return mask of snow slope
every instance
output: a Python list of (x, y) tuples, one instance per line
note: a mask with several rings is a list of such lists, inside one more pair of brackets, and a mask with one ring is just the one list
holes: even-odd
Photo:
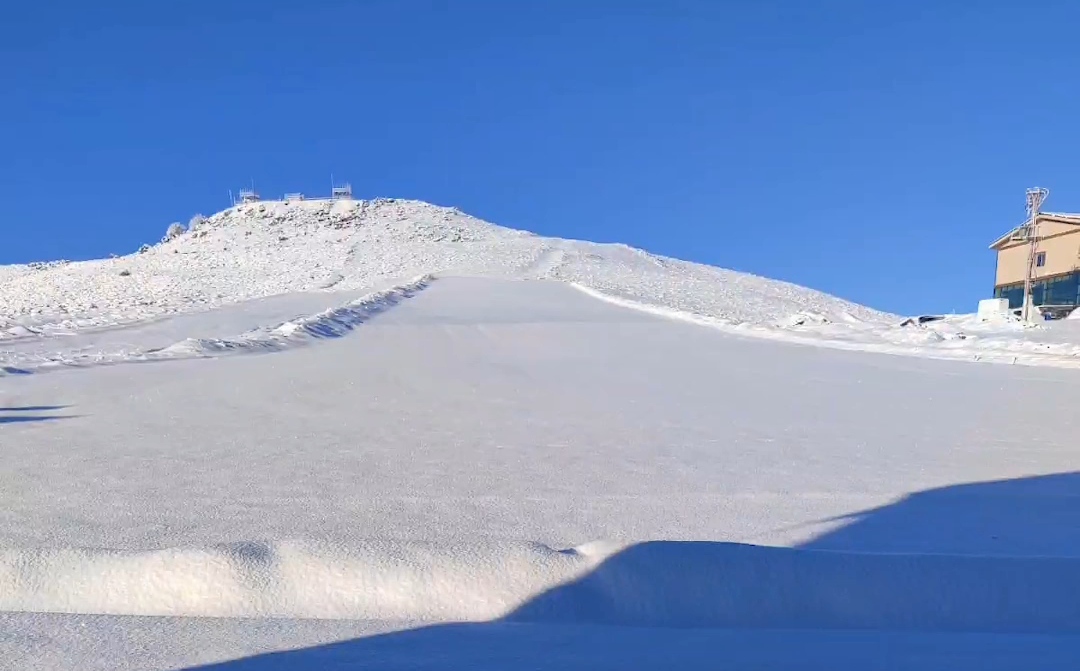
[(880, 313), (794, 285), (651, 255), (622, 245), (602, 245), (546, 238), (489, 224), (455, 210), (413, 201), (378, 200), (374, 201), (336, 201), (268, 202), (237, 206), (209, 218), (199, 229), (141, 254), (102, 261), (64, 264), (35, 270), (24, 268), (6, 270), (0, 300), (7, 321), (19, 321), (50, 332), (165, 314), (281, 294), (325, 289), (358, 290), (392, 278), (409, 278), (425, 274), (468, 275), (519, 278), (547, 278), (576, 282), (616, 295), (703, 313), (735, 323), (767, 323), (807, 310), (836, 319), (846, 313), (867, 321), (885, 317)]
[[(768, 326), (798, 321), (800, 315), (846, 323), (892, 323), (889, 316), (808, 289), (745, 274), (659, 257), (621, 245), (602, 245), (542, 237), (489, 224), (454, 210), (411, 201), (378, 200), (374, 201), (306, 201), (295, 203), (269, 202), (237, 206), (209, 218), (199, 229), (135, 255), (100, 261), (5, 268), (0, 283), (0, 347), (43, 336), (79, 333), (156, 320), (172, 315), (280, 295), (326, 291), (354, 293), (429, 274), (526, 279), (554, 279), (581, 285), (614, 297), (704, 315), (720, 324)], [(52, 339), (37, 349), (57, 362), (78, 346)]]
[[(875, 356), (744, 338), (614, 305), (562, 283), (443, 276), (418, 291), (384, 293), (366, 314), (341, 337), (276, 349), (272, 356), (184, 358), (142, 366), (100, 366), (5, 378), (0, 393), (0, 612), (0, 668), (183, 668), (220, 663), (217, 668), (514, 668), (671, 668), (747, 667), (766, 668), (1054, 669), (1069, 665), (1080, 642), (1080, 527), (1075, 502), (1080, 494), (1067, 401), (1080, 384), (1069, 371)], [(182, 316), (184, 329), (206, 335), (298, 306), (246, 304)], [(127, 347), (146, 351), (165, 339), (160, 322), (123, 330)], [(1025, 424), (1002, 411), (1024, 398)]]
[[(267, 314), (262, 322), (245, 324), (246, 330), (264, 330), (334, 307), (346, 309), (348, 300), (426, 275), (559, 280), (618, 304), (741, 334), (836, 348), (961, 360), (1073, 367), (1080, 365), (1080, 334), (1055, 335), (1042, 328), (1024, 329), (1013, 323), (987, 324), (966, 316), (925, 325), (901, 326), (902, 319), (792, 284), (653, 255), (627, 246), (547, 238), (486, 223), (459, 211), (414, 201), (412, 200), (266, 202), (236, 206), (209, 218), (199, 229), (125, 257), (78, 263), (57, 262), (0, 268), (0, 368), (27, 371), (59, 366), (146, 360), (166, 355), (132, 349), (116, 337), (103, 338), (110, 347), (97, 348), (102, 330), (158, 323), (167, 318), (239, 303), (302, 295), (293, 305), (311, 304), (311, 311)], [(243, 338), (244, 330), (214, 333), (217, 339)], [(182, 347), (168, 351), (180, 355), (191, 354)], [(327, 295), (342, 299), (328, 305)]]

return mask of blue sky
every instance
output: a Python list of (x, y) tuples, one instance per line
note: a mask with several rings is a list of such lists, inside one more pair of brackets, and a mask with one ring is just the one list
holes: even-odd
[(1080, 4), (1069, 2), (785, 0), (542, 0), (534, 2), (414, 0), (107, 2), (44, 0), (5, 7), (0, 46), (0, 263), (127, 253), (161, 236), (168, 223), (226, 207), (227, 193), (254, 178), (263, 195), (327, 190), (331, 173), (352, 183), (358, 195), (416, 198), (458, 207), (494, 222), (552, 235), (628, 243), (660, 253), (797, 282), (880, 308), (901, 312), (969, 310), (992, 290), (994, 260), (987, 243), (1023, 218), (1023, 189), (1039, 184), (1051, 188), (1048, 210), (1080, 211), (1080, 182), (1075, 177), (1080, 101), (1072, 27), (1080, 23)]

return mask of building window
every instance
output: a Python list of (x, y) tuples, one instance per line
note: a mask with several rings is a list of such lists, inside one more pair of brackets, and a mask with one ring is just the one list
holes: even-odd
[[(1080, 272), (1074, 272), (1047, 280), (1033, 280), (1031, 287), (1033, 304), (1037, 306), (1051, 305), (1058, 306), (1080, 306)], [(1008, 299), (1010, 309), (1017, 309), (1023, 305), (1024, 291), (1024, 284), (1018, 284), (1002, 285), (995, 287), (995, 297)]]
[(1044, 267), (1046, 263), (1046, 252), (1038, 252), (1036, 255), (1036, 267)]

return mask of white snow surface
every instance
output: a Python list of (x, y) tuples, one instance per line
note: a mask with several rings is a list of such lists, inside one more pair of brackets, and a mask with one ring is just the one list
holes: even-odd
[[(354, 310), (313, 324), (345, 323), (339, 337), (302, 339), (263, 356), (199, 356), (140, 365), (62, 368), (50, 374), (5, 377), (0, 398), (0, 626), (0, 668), (314, 668), (515, 668), (668, 668), (715, 668), (718, 661), (764, 668), (1062, 668), (1080, 643), (1080, 532), (1075, 503), (1080, 497), (1066, 401), (1078, 384), (1071, 371), (886, 357), (749, 339), (615, 305), (559, 282), (423, 276), (409, 287), (353, 297)], [(170, 320), (202, 335), (297, 305), (242, 304), (124, 329), (126, 343), (142, 349), (171, 335)], [(1026, 424), (1000, 410), (1024, 397)]]
[(955, 316), (920, 326), (793, 285), (658, 257), (624, 247), (548, 239), (486, 224), (451, 210), (405, 201), (244, 205), (212, 217), (195, 232), (120, 260), (0, 268), (3, 314), (0, 363), (9, 373), (0, 386), (0, 668), (118, 669), (505, 668), (1060, 669), (1071, 665), (1080, 646), (1080, 493), (1068, 400), (1080, 384), (1068, 370), (867, 355), (843, 349), (1069, 367), (1076, 320), (1035, 328)]
[[(1080, 612), (1073, 600), (1080, 591), (1080, 559), (864, 554), (766, 548), (748, 545), (654, 542), (637, 545), (599, 543), (558, 551), (540, 544), (502, 541), (442, 544), (370, 541), (349, 547), (285, 542), (132, 552), (67, 548), (0, 551), (0, 610), (44, 613), (253, 618), (263, 617), (374, 620), (565, 622), (643, 627), (781, 627), (785, 628), (1043, 632), (1080, 634)], [(1006, 609), (999, 604), (1003, 594), (1016, 595)]]
[[(987, 324), (965, 314), (945, 323), (902, 327), (902, 319), (803, 287), (738, 272), (662, 257), (618, 244), (601, 244), (544, 237), (490, 224), (453, 209), (415, 201), (380, 199), (371, 201), (270, 201), (236, 206), (210, 217), (198, 228), (136, 254), (101, 261), (44, 263), (0, 268), (0, 370), (30, 371), (58, 366), (145, 360), (148, 353), (118, 346), (97, 350), (95, 339), (71, 338), (227, 305), (286, 296), (309, 296), (320, 311), (330, 306), (312, 294), (354, 296), (423, 275), (472, 276), (517, 279), (549, 279), (570, 283), (607, 300), (741, 334), (847, 349), (974, 361), (1072, 367), (1080, 365), (1080, 333), (1020, 328), (1013, 323)], [(242, 333), (216, 333), (215, 338), (231, 339)], [(284, 320), (300, 315), (284, 313), (273, 315)]]
[(618, 296), (703, 314), (733, 323), (770, 323), (807, 310), (839, 318), (846, 313), (863, 320), (880, 319), (881, 313), (790, 284), (661, 257), (621, 245), (604, 245), (541, 237), (483, 222), (459, 211), (414, 201), (379, 200), (371, 201), (333, 201), (265, 202), (238, 206), (212, 216), (195, 231), (152, 247), (148, 252), (114, 259), (38, 267), (5, 268), (0, 293), (3, 319), (49, 334), (94, 326), (106, 326), (268, 296), (328, 289), (359, 290), (392, 279), (434, 274), (556, 279), (583, 284)]
[[(169, 316), (267, 298), (323, 293), (351, 295), (425, 275), (479, 276), (499, 278), (560, 280), (601, 292), (608, 297), (705, 317), (716, 325), (781, 328), (805, 314), (822, 315), (845, 324), (892, 324), (896, 318), (809, 289), (741, 273), (665, 258), (617, 244), (599, 244), (542, 237), (480, 221), (457, 210), (414, 201), (412, 200), (264, 202), (238, 206), (212, 216), (196, 229), (138, 254), (98, 261), (6, 267), (0, 275), (0, 368), (28, 371), (59, 366), (146, 360), (148, 352), (128, 348), (121, 338), (108, 338), (111, 347), (101, 348), (100, 338), (71, 337), (156, 321)], [(185, 355), (186, 347), (168, 349), (169, 354)], [(240, 333), (217, 333), (216, 338), (232, 339)]]

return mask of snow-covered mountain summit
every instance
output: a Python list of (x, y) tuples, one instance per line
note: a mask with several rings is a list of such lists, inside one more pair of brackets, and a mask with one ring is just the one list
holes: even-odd
[(127, 323), (270, 296), (300, 292), (364, 290), (425, 274), (559, 280), (575, 284), (613, 298), (700, 317), (719, 324), (773, 327), (810, 322), (867, 323), (894, 322), (893, 317), (810, 289), (742, 273), (662, 257), (625, 246), (548, 238), (488, 223), (453, 209), (409, 200), (379, 199), (370, 201), (268, 201), (238, 205), (214, 215), (179, 236), (127, 256), (97, 261), (0, 267), (0, 340), (36, 333), (60, 332)]

